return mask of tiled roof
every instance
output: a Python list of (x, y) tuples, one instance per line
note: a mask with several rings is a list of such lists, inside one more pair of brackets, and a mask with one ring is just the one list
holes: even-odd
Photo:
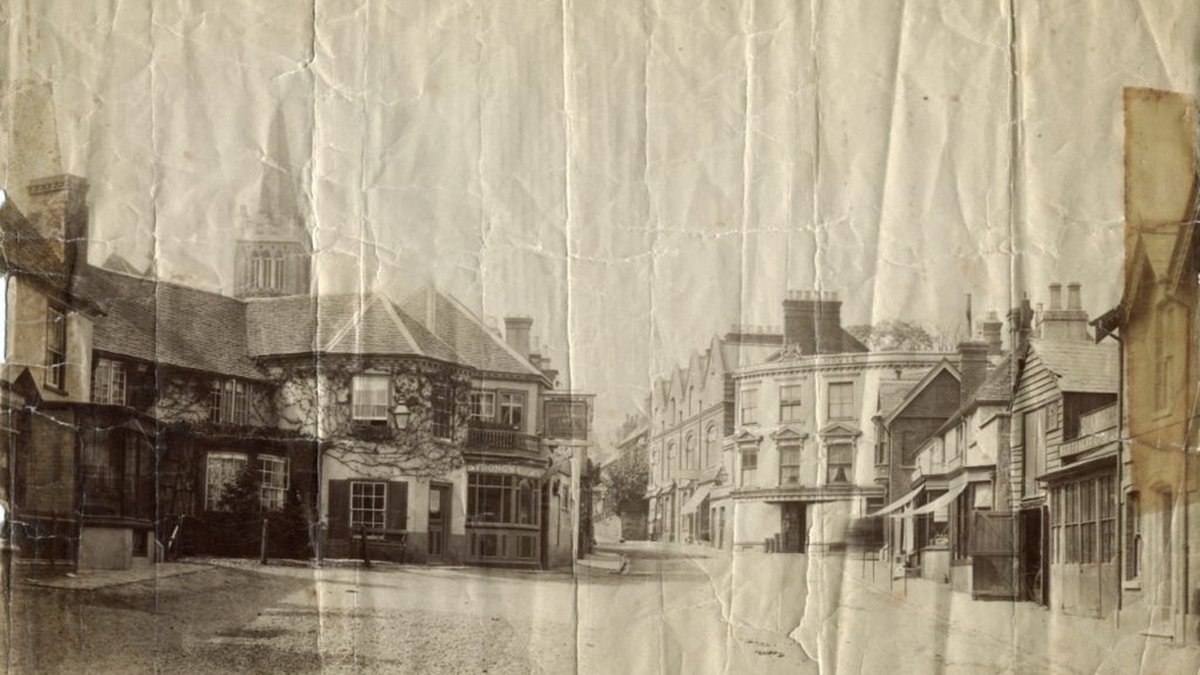
[(912, 388), (919, 383), (922, 379), (904, 378), (905, 379), (886, 380), (881, 382), (879, 394), (879, 414), (886, 416), (895, 410), (907, 397)]
[(957, 424), (968, 413), (983, 403), (1006, 403), (1011, 400), (1012, 394), (1011, 382), (1012, 378), (1013, 358), (1010, 354), (994, 367), (990, 369), (983, 381), (974, 391), (969, 393), (959, 407), (933, 435), (940, 435)]
[(511, 348), (502, 337), (487, 328), (477, 316), (456, 300), (428, 285), (411, 295), (400, 303), (399, 308), (419, 321), (461, 358), (463, 362), (481, 371), (527, 377), (545, 378), (544, 374), (524, 357)]
[(73, 293), (97, 304), (105, 314), (96, 320), (94, 326), (94, 349), (167, 365), (262, 380), (263, 374), (250, 357), (246, 341), (245, 317), (242, 301), (215, 293), (172, 283), (126, 275), (84, 264), (73, 278)]
[(1058, 387), (1062, 392), (1081, 393), (1117, 393), (1119, 388), (1118, 355), (1118, 345), (1113, 342), (1094, 343), (1089, 341), (1047, 341), (1035, 339), (1030, 341), (1032, 351), (1047, 369), (1057, 376)]
[(383, 295), (341, 294), (315, 297), (301, 296), (249, 300), (246, 304), (247, 341), (250, 355), (255, 356), (320, 353), (335, 354), (378, 354), (423, 356), (450, 362), (461, 361), (454, 351), (416, 320), (402, 311)]
[(38, 232), (36, 228), (10, 200), (0, 201), (0, 268), (10, 273), (31, 275), (56, 284), (60, 289), (63, 284), (63, 263), (50, 243)]

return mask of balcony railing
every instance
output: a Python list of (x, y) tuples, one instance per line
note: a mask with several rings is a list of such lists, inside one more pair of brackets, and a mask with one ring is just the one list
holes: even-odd
[(1080, 417), (1080, 431), (1077, 438), (1063, 443), (1059, 446), (1059, 456), (1064, 459), (1102, 446), (1117, 440), (1117, 430), (1119, 414), (1119, 409), (1117, 405), (1113, 404), (1086, 414)]
[(467, 449), (472, 450), (515, 450), (530, 453), (538, 453), (540, 449), (540, 442), (538, 436), (522, 433), (511, 429), (473, 424), (468, 428)]
[(1079, 436), (1082, 437), (1091, 435), (1111, 429), (1115, 429), (1118, 423), (1119, 407), (1114, 403), (1081, 416)]

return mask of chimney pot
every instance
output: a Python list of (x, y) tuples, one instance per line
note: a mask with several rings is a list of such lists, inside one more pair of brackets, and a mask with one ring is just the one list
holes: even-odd
[(1062, 309), (1062, 285), (1056, 282), (1049, 285), (1050, 301), (1050, 310), (1058, 310)]
[(1067, 285), (1068, 292), (1067, 309), (1072, 310), (1081, 310), (1081, 284), (1078, 282), (1072, 282)]

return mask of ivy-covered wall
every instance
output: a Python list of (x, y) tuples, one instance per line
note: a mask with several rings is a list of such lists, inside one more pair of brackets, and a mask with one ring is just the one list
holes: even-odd
[[(378, 474), (377, 469), (394, 469), (413, 476), (437, 477), (462, 466), (462, 448), (466, 442), (472, 377), (470, 369), (421, 359), (390, 357), (361, 358), (351, 357), (322, 357), (319, 363), (301, 362), (273, 365), (269, 372), (281, 382), (277, 392), (276, 410), (279, 428), (321, 440), (324, 455), (364, 474)], [(401, 405), (406, 406), (410, 415), (405, 429), (399, 429), (393, 416), (386, 425), (366, 425), (352, 419), (351, 396), (353, 376), (362, 374), (388, 375), (391, 385), (391, 409)], [(436, 438), (433, 433), (433, 389), (435, 383), (447, 383), (454, 406), (449, 439)]]

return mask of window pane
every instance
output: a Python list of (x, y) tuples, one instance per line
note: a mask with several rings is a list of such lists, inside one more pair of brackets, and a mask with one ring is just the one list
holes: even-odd
[(357, 420), (388, 420), (389, 379), (386, 375), (361, 375), (353, 377), (352, 388), (352, 417)]
[(221, 501), (226, 491), (236, 480), (239, 473), (245, 465), (247, 460), (244, 455), (229, 453), (214, 453), (207, 456), (206, 509), (211, 510), (221, 510)]
[(363, 529), (370, 531), (380, 531), (386, 528), (386, 483), (378, 482), (351, 482), (351, 491), (350, 525), (352, 530), (356, 531)]

